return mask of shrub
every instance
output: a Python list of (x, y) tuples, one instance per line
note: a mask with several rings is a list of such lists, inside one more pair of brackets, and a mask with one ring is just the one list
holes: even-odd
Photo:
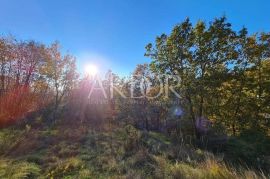
[(6, 94), (4, 96), (0, 96), (0, 127), (3, 127), (12, 124), (21, 119), (25, 116), (28, 112), (36, 110), (40, 105), (39, 104), (40, 101), (45, 101), (43, 100), (39, 100), (38, 96), (32, 93), (29, 88), (25, 87), (19, 87), (12, 90), (11, 90)]
[(270, 139), (267, 135), (267, 134), (261, 131), (247, 130), (239, 135), (238, 137), (231, 138), (228, 142), (226, 152), (227, 159), (228, 159), (236, 163), (246, 164), (250, 167), (253, 167), (259, 169), (269, 170), (270, 166), (270, 161), (265, 160), (265, 156), (269, 156), (270, 154)]

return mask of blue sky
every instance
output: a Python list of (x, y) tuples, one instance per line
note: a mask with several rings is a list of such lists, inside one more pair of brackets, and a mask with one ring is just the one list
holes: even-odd
[(48, 44), (56, 40), (60, 41), (64, 51), (68, 51), (77, 57), (79, 70), (82, 71), (84, 65), (90, 63), (96, 64), (100, 69), (105, 70), (109, 68), (121, 75), (128, 75), (135, 67), (139, 63), (149, 62), (149, 59), (144, 57), (145, 47), (146, 44), (154, 41), (156, 36), (162, 33), (169, 33), (173, 26), (178, 23), (189, 17), (193, 23), (199, 20), (210, 21), (225, 14), (233, 25), (233, 28), (237, 30), (244, 26), (248, 28), (250, 32), (270, 31), (270, 18), (269, 14), (270, 0), (59, 0), (0, 0), (0, 34), (3, 35), (11, 34), (20, 39), (33, 39)]

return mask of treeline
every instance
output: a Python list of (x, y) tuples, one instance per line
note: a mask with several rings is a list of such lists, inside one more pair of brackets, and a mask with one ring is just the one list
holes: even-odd
[[(194, 25), (188, 19), (174, 27), (170, 35), (163, 34), (157, 37), (155, 43), (147, 45), (145, 55), (153, 60), (150, 65), (138, 65), (133, 74), (132, 78), (125, 80), (114, 75), (114, 82), (127, 95), (130, 91), (131, 81), (138, 80), (143, 77), (148, 79), (152, 85), (150, 91), (148, 85), (144, 83), (143, 93), (154, 96), (160, 91), (160, 85), (155, 79), (157, 75), (177, 75), (181, 81), (170, 80), (170, 83), (174, 83), (174, 89), (180, 96), (171, 95), (168, 97), (161, 95), (153, 99), (145, 98), (138, 99), (142, 102), (137, 105), (127, 101), (132, 98), (127, 99), (117, 94), (112, 102), (119, 119), (129, 119), (139, 126), (148, 130), (155, 129), (159, 130), (179, 126), (177, 122), (181, 120), (181, 126), (192, 129), (193, 135), (199, 137), (201, 132), (196, 125), (197, 119), (208, 119), (217, 129), (230, 134), (236, 135), (247, 129), (258, 129), (266, 131), (269, 129), (270, 99), (270, 33), (261, 33), (249, 34), (247, 29), (243, 28), (238, 32), (232, 29), (231, 24), (227, 22), (225, 17), (221, 17), (208, 24), (200, 21)], [(0, 120), (3, 124), (8, 121), (13, 121), (21, 117), (25, 112), (33, 111), (49, 104), (54, 107), (54, 114), (52, 118), (56, 118), (57, 111), (63, 99), (73, 92), (77, 94), (77, 99), (88, 97), (79, 93), (88, 93), (91, 85), (86, 88), (83, 84), (88, 82), (85, 78), (79, 82), (75, 64), (75, 58), (69, 54), (62, 54), (58, 43), (47, 45), (33, 41), (19, 41), (11, 37), (1, 37), (0, 42)], [(141, 84), (136, 84), (133, 93), (139, 97), (142, 92)], [(173, 110), (181, 110), (181, 115), (173, 116)], [(156, 106), (157, 102), (164, 105)]]
[[(261, 33), (249, 34), (247, 29), (243, 28), (238, 32), (232, 29), (232, 25), (226, 21), (226, 17), (221, 17), (208, 24), (204, 22), (200, 21), (194, 25), (188, 19), (181, 23), (175, 26), (170, 34), (163, 34), (157, 37), (155, 43), (146, 45), (146, 56), (151, 58), (152, 62), (150, 66), (151, 73), (160, 74), (177, 75), (181, 78), (180, 83), (176, 83), (176, 91), (181, 95), (182, 107), (184, 112), (185, 118), (191, 120), (195, 125), (197, 118), (207, 118), (214, 123), (215, 127), (223, 127), (226, 133), (236, 135), (248, 129), (268, 130), (270, 123), (269, 115), (270, 109), (270, 33)], [(196, 126), (194, 125), (194, 132), (197, 134)]]
[(75, 58), (69, 54), (62, 55), (58, 42), (48, 45), (47, 45), (33, 41), (20, 41), (12, 37), (1, 37), (0, 40), (0, 127), (14, 122), (24, 117), (27, 113), (42, 109), (49, 104), (54, 106), (54, 116), (61, 102), (74, 86), (78, 77), (75, 65)]
[[(188, 19), (181, 23), (175, 26), (170, 34), (162, 34), (156, 38), (155, 43), (151, 43), (146, 46), (146, 56), (152, 59), (151, 64), (138, 65), (130, 79), (116, 82), (128, 97), (133, 84), (133, 92), (136, 97), (144, 95), (142, 98), (124, 99), (120, 97), (119, 102), (120, 118), (127, 121), (127, 118), (141, 128), (148, 130), (165, 130), (180, 133), (186, 130), (186, 134), (191, 135), (199, 139), (202, 135), (206, 135), (209, 129), (212, 128), (212, 132), (237, 136), (243, 132), (249, 130), (269, 132), (270, 116), (270, 33), (261, 33), (249, 34), (247, 29), (243, 28), (238, 32), (232, 29), (231, 24), (227, 22), (225, 17), (221, 17), (208, 24), (201, 21), (194, 25)], [(176, 94), (171, 92), (169, 98), (164, 93), (164, 87), (167, 85), (173, 86)], [(171, 77), (168, 82), (171, 84), (166, 84), (166, 78)], [(205, 124), (198, 126), (200, 120)], [(138, 82), (134, 86), (134, 80)], [(162, 90), (163, 87), (163, 94), (159, 95)], [(160, 78), (163, 83), (161, 87)]]

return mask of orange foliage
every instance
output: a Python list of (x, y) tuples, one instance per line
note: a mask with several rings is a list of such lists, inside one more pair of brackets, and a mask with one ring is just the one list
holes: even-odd
[(38, 96), (31, 92), (29, 88), (27, 87), (18, 87), (18, 88), (11, 90), (5, 94), (1, 96), (0, 97), (0, 127), (3, 127), (12, 124), (21, 119), (28, 113), (34, 111), (39, 107), (38, 101)]

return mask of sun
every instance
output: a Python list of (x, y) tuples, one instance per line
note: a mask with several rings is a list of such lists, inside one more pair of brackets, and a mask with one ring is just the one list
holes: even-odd
[(98, 69), (97, 66), (96, 66), (92, 64), (88, 64), (87, 66), (86, 64), (85, 71), (85, 72), (87, 75), (94, 76), (98, 73)]

